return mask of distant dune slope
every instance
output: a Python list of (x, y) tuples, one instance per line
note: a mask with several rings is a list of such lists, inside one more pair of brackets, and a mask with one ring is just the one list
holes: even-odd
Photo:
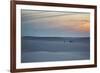
[(22, 36), (21, 42), (21, 46), (22, 52), (23, 52), (27, 51), (25, 52), (30, 51), (61, 51), (59, 52), (64, 51), (89, 51), (90, 49), (90, 42), (89, 37), (36, 37), (24, 36), (23, 38)]

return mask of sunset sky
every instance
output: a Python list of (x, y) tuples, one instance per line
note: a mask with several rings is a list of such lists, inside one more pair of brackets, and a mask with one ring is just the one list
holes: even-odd
[(22, 34), (20, 35), (25, 36), (32, 36), (47, 37), (89, 37), (90, 33), (90, 15), (89, 13), (85, 13), (71, 12), (62, 12), (58, 11), (60, 12), (50, 11), (42, 11), (26, 10), (21, 10), (21, 32)]

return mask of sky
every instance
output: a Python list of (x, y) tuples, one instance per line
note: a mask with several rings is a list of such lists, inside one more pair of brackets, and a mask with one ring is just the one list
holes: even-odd
[(30, 10), (26, 10), (22, 9), (21, 12), (21, 36), (30, 36), (45, 37), (89, 37), (90, 35), (90, 14), (88, 13), (71, 12), (54, 11), (40, 11)]

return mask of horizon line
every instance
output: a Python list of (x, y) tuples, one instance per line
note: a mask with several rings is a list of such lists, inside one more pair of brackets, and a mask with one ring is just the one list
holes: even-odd
[[(59, 37), (59, 36), (21, 36), (21, 37)], [(90, 37), (90, 36), (81, 36), (81, 37)], [(61, 36), (60, 37), (61, 37)], [(71, 36), (72, 37), (72, 36)], [(76, 36), (75, 36), (76, 37)]]

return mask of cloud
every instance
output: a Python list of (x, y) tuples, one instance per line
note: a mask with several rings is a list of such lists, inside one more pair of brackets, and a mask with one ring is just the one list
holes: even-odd
[(73, 35), (77, 36), (75, 35), (80, 36), (89, 36), (90, 29), (90, 25), (89, 22), (90, 24), (89, 20), (90, 22), (90, 17), (89, 13), (82, 13), (66, 12), (52, 12), (44, 11), (46, 12), (40, 11), (29, 11), (26, 10), (22, 11), (22, 35), (44, 35), (44, 36), (48, 35), (51, 36), (49, 35), (54, 36), (75, 36)]

